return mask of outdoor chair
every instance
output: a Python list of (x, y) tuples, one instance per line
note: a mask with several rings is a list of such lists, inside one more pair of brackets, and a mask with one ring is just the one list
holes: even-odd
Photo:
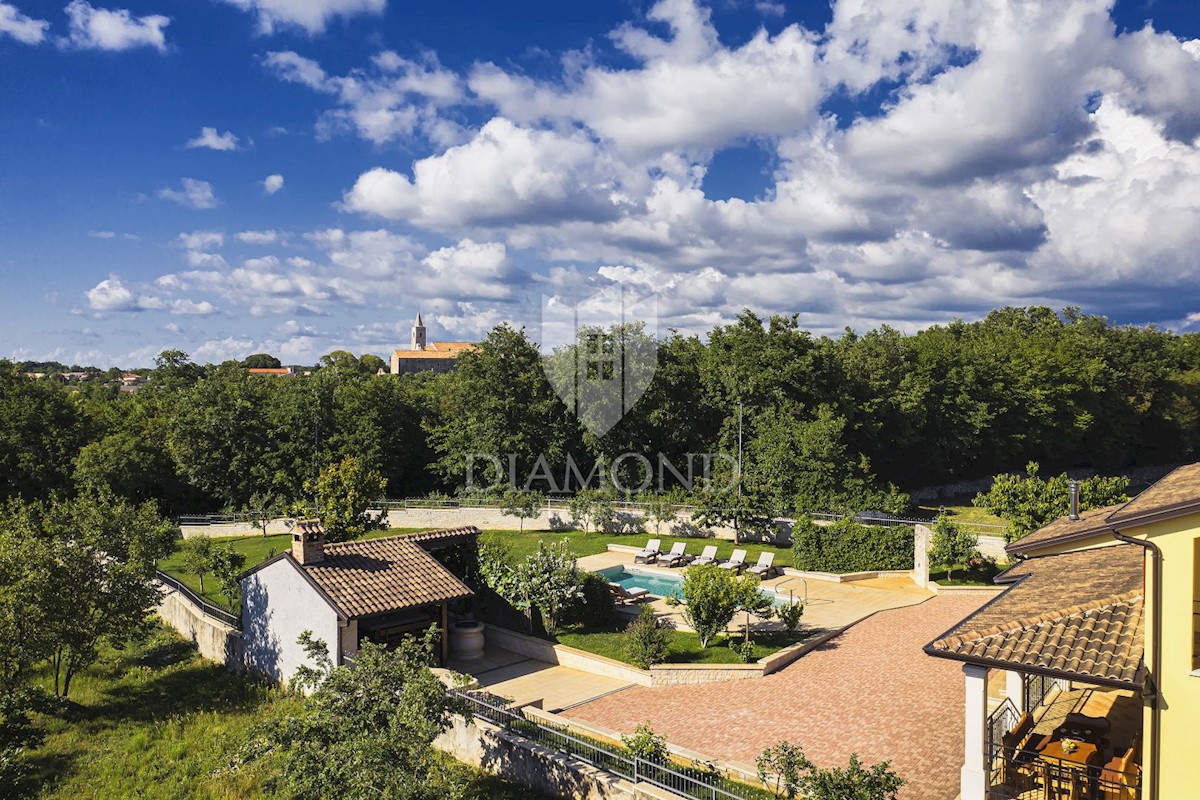
[(670, 567), (683, 566), (692, 562), (695, 556), (689, 555), (685, 552), (686, 543), (682, 542), (676, 542), (672, 547), (670, 552), (660, 557), (657, 563)]
[(661, 540), (657, 539), (650, 539), (647, 544), (646, 548), (635, 555), (634, 563), (654, 563), (661, 553)]
[(746, 559), (747, 551), (744, 549), (738, 549), (733, 551), (730, 559), (719, 564), (722, 569), (728, 569), (736, 571), (739, 575), (746, 566)]
[(716, 556), (718, 547), (710, 545), (703, 548), (701, 555), (692, 561), (692, 566), (716, 564), (717, 560)]
[(1015, 727), (1002, 735), (1001, 770), (1000, 783), (1015, 790), (1020, 794), (1034, 789), (1034, 755), (1029, 747), (1033, 733), (1035, 721), (1029, 713), (1023, 713)]
[(1114, 756), (1105, 764), (1100, 776), (1100, 787), (1104, 800), (1135, 800), (1140, 795), (1137, 787), (1140, 783), (1140, 744), (1139, 737), (1135, 736), (1129, 748), (1121, 755)]
[(774, 552), (764, 552), (760, 554), (757, 563), (749, 568), (749, 571), (760, 578), (765, 580), (778, 572), (777, 568), (773, 567)]
[(639, 602), (650, 597), (649, 590), (641, 587), (631, 587), (627, 589), (619, 584), (610, 582), (609, 586), (615, 601), (623, 605)]

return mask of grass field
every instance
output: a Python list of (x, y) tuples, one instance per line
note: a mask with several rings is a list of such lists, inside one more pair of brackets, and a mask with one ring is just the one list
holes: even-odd
[[(273, 767), (269, 760), (248, 769), (229, 770), (231, 760), (254, 724), (297, 710), (300, 699), (199, 657), (194, 648), (166, 628), (158, 628), (148, 637), (121, 650), (105, 647), (98, 662), (74, 679), (70, 702), (55, 715), (37, 715), (36, 722), (48, 733), (44, 743), (30, 753), (43, 800), (112, 800), (116, 798), (139, 798), (143, 800), (220, 800), (269, 796), (265, 786)], [(472, 800), (517, 800), (533, 796), (523, 787), (516, 787), (464, 765), (456, 765), (471, 785)], [(6, 796), (7, 787), (0, 787), (0, 796)]]
[[(719, 664), (742, 663), (740, 655), (728, 646), (730, 638), (737, 644), (742, 643), (742, 636), (738, 635), (716, 637), (705, 650), (701, 648), (699, 635), (691, 632), (676, 630), (667, 630), (668, 646), (665, 662), (676, 664)], [(620, 661), (629, 662), (626, 652), (627, 640), (624, 624), (603, 628), (571, 627), (561, 630), (555, 638), (558, 643)], [(752, 634), (754, 649), (753, 659), (757, 660), (804, 639), (809, 634), (800, 631), (791, 636), (783, 632)]]
[(930, 503), (920, 506), (920, 512), (935, 515), (943, 508), (948, 516), (953, 520), (982, 526), (991, 526), (987, 529), (982, 528), (974, 530), (978, 534), (986, 534), (1003, 535), (1003, 530), (1008, 527), (1007, 521), (1000, 517), (992, 514), (984, 509), (973, 506), (969, 497), (957, 497), (943, 502), (935, 503)]

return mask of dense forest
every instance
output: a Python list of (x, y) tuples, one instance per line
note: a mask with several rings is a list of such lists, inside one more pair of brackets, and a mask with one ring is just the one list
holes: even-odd
[[(1103, 318), (1033, 307), (999, 309), (978, 322), (956, 322), (905, 335), (888, 327), (831, 338), (802, 331), (795, 316), (761, 319), (749, 312), (702, 338), (672, 333), (657, 342), (655, 377), (632, 411), (601, 436), (590, 433), (559, 399), (546, 376), (554, 370), (523, 331), (499, 325), (448, 374), (379, 375), (380, 358), (334, 351), (309, 375), (288, 378), (248, 375), (242, 362), (201, 366), (179, 351), (163, 352), (137, 392), (121, 391), (111, 380), (60, 381), (25, 377), (16, 363), (0, 362), (0, 496), (72, 495), (91, 487), (105, 487), (134, 501), (154, 500), (170, 515), (303, 500), (305, 480), (350, 453), (387, 478), (389, 496), (461, 489), (470, 453), (516, 459), (519, 489), (534, 471), (533, 490), (566, 490), (562, 479), (631, 452), (684, 465), (688, 454), (737, 452), (740, 415), (745, 468), (742, 488), (749, 502), (764, 508), (809, 510), (897, 504), (896, 490), (1020, 469), (1033, 460), (1049, 471), (1086, 465), (1104, 471), (1188, 460), (1200, 445), (1200, 335), (1112, 324)], [(624, 486), (639, 485), (639, 463), (626, 458)], [(636, 327), (608, 335), (646, 338)]]

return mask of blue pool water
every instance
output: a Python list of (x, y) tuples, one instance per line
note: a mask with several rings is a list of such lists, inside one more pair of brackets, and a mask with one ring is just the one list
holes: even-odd
[[(611, 582), (619, 585), (626, 589), (637, 587), (647, 589), (653, 596), (666, 597), (673, 593), (682, 599), (682, 575), (644, 571), (631, 571), (622, 565), (601, 569), (599, 573)], [(769, 597), (775, 606), (788, 603), (788, 596), (763, 589), (762, 594)]]

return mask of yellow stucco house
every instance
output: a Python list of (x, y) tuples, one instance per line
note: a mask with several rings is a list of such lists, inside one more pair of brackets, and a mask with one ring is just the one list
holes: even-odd
[(1077, 487), (1072, 485), (1071, 513), (1007, 546), (1007, 551), (1020, 561), (995, 579), (1008, 589), (924, 648), (929, 655), (962, 661), (965, 679), (964, 760), (961, 772), (961, 799), (1024, 798), (1075, 800), (1200, 800), (1200, 463), (1178, 468), (1125, 504), (1077, 513)]

